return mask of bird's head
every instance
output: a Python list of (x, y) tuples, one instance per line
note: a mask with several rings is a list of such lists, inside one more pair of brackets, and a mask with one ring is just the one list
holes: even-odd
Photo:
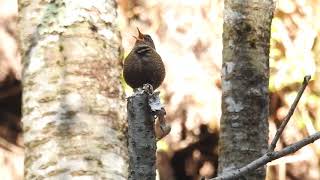
[(155, 48), (155, 46), (153, 41), (150, 35), (146, 34), (142, 34), (138, 28), (137, 27), (138, 33), (138, 37), (134, 36), (132, 36), (136, 39), (135, 46), (139, 44), (145, 44), (153, 48), (154, 50)]

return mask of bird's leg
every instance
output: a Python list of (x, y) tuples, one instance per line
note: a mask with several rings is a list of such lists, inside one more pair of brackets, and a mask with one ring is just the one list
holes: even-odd
[(151, 84), (145, 84), (141, 87), (135, 88), (133, 88), (133, 92), (134, 94), (138, 94), (141, 93), (146, 92), (149, 96), (152, 95), (153, 91), (153, 88)]
[(152, 85), (147, 83), (148, 84), (144, 84), (142, 88), (142, 89), (148, 93), (149, 95), (149, 96), (153, 94), (153, 86)]

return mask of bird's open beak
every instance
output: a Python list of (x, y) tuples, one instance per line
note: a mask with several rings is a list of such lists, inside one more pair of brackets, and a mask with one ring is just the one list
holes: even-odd
[(144, 36), (143, 35), (138, 28), (137, 26), (138, 34), (139, 32), (138, 38), (142, 40), (144, 39)]
[(144, 40), (144, 36), (143, 35), (138, 28), (137, 28), (139, 35), (138, 33), (138, 37), (134, 36), (133, 36), (136, 40), (143, 41)]

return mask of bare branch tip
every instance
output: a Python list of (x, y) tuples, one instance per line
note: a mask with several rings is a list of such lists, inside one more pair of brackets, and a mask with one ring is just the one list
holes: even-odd
[(311, 75), (308, 75), (304, 77), (303, 85), (304, 84), (305, 84), (309, 82), (311, 78)]

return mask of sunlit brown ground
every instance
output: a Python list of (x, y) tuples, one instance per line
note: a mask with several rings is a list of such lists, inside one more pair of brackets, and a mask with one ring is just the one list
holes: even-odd
[[(167, 73), (165, 81), (161, 88), (162, 98), (166, 105), (167, 119), (172, 126), (172, 131), (168, 137), (158, 143), (158, 172), (161, 180), (193, 180), (203, 176), (211, 177), (216, 174), (217, 160), (217, 145), (218, 139), (221, 95), (220, 80), (220, 70), (222, 59), (222, 20), (223, 0), (138, 0), (134, 1), (118, 0), (119, 6), (119, 26), (122, 33), (125, 55), (129, 52), (134, 42), (132, 35), (136, 35), (136, 26), (144, 33), (149, 33), (155, 42), (157, 50), (165, 62)], [(303, 96), (277, 147), (280, 149), (313, 133), (320, 130), (320, 29), (320, 0), (281, 0), (276, 3), (276, 10), (272, 28), (270, 68), (270, 137), (273, 137), (276, 128), (286, 114), (293, 100), (304, 75), (309, 74), (313, 75), (313, 80)], [(17, 13), (17, 6), (15, 0), (0, 0), (0, 169), (0, 179), (13, 180), (20, 180), (23, 176), (23, 147), (20, 122), (21, 90), (21, 68), (17, 42), (18, 31), (16, 27)], [(280, 159), (268, 164), (268, 179), (291, 180), (309, 179), (314, 180), (320, 179), (320, 141), (304, 148), (293, 155)], [(127, 93), (131, 94), (128, 86)]]

